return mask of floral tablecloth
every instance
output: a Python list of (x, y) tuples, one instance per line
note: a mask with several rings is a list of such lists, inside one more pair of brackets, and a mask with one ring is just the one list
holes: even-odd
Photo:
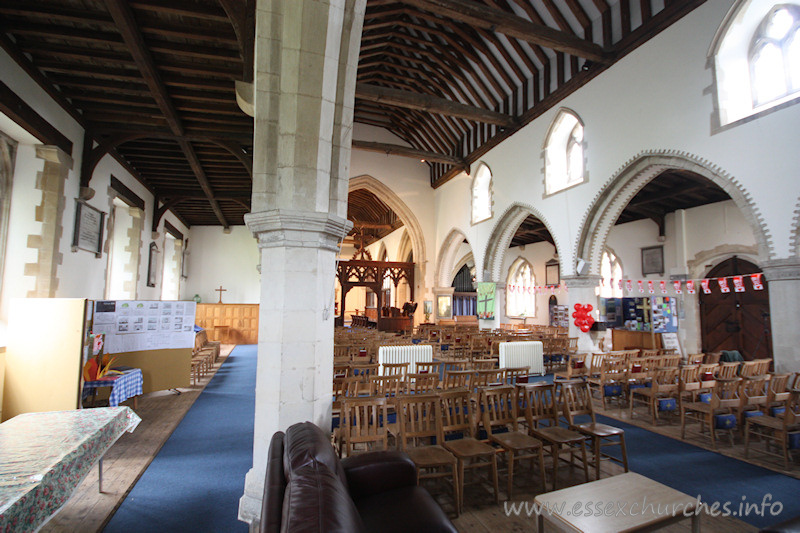
[(15, 532), (34, 531), (64, 504), (75, 488), (117, 439), (126, 431), (132, 432), (141, 420), (128, 406), (92, 409), (22, 414), (0, 424), (0, 532)]

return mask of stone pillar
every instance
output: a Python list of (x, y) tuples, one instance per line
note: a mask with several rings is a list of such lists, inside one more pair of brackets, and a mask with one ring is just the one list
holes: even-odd
[(603, 332), (590, 331), (585, 333), (575, 326), (572, 317), (575, 303), (579, 303), (583, 305), (590, 303), (593, 307), (592, 315), (596, 321), (598, 318), (598, 305), (599, 299), (596, 292), (601, 280), (601, 276), (597, 275), (589, 275), (585, 276), (566, 276), (562, 278), (568, 290), (568, 294), (569, 336), (578, 338), (578, 352), (590, 352), (599, 351), (598, 343), (600, 338), (603, 336)]
[(254, 146), (252, 211), (244, 220), (259, 241), (261, 265), (261, 287), (253, 460), (253, 468), (248, 472), (239, 508), (239, 519), (248, 523), (252, 532), (259, 524), (269, 442), (273, 434), (297, 422), (310, 421), (329, 431), (331, 422), (335, 265), (338, 245), (352, 226), (346, 219), (355, 79), (366, 0), (257, 0), (256, 11), (255, 77), (252, 104), (254, 115)]
[(800, 314), (800, 259), (794, 258), (765, 262), (762, 266), (764, 276), (769, 283), (770, 317), (772, 336), (772, 349), (775, 371), (783, 373), (800, 371), (800, 352), (798, 348), (800, 344), (800, 329), (797, 325), (797, 318)]

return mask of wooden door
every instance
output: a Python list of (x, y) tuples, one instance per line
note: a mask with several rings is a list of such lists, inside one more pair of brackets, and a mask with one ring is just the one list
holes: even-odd
[[(712, 281), (712, 294), (700, 293), (700, 309), (702, 336), (702, 347), (704, 352), (711, 352), (723, 350), (738, 350), (746, 360), (772, 357), (768, 283), (763, 279), (764, 290), (754, 290), (749, 280), (745, 280), (745, 292), (734, 292), (733, 283), (729, 279), (730, 293), (722, 293), (716, 281)], [(756, 265), (735, 256), (715, 266), (706, 276), (712, 278), (751, 274), (761, 272)]]

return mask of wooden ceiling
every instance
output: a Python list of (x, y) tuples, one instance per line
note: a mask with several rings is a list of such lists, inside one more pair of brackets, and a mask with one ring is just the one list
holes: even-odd
[[(188, 225), (241, 225), (250, 205), (253, 121), (236, 105), (234, 81), (252, 81), (255, 0), (0, 0), (0, 45), (86, 129), (89, 148), (96, 142), (99, 147), (85, 151), (81, 182), (89, 186), (92, 164), (108, 149), (160, 200), (159, 214), (169, 209)], [(601, 0), (367, 0), (356, 92), (355, 121), (388, 129), (413, 148), (354, 140), (354, 149), (383, 151), (427, 160), (432, 187), (438, 186), (476, 162), (484, 153), (705, 0)]]

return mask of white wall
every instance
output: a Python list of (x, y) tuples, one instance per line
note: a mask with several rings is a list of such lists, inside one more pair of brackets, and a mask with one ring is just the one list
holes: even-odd
[(257, 241), (246, 226), (232, 226), (230, 234), (225, 234), (222, 227), (214, 226), (193, 226), (188, 235), (189, 240), (188, 269), (189, 278), (183, 281), (181, 289), (182, 299), (191, 299), (196, 293), (200, 296), (203, 303), (218, 303), (220, 293), (214, 291), (221, 286), (227, 291), (222, 293), (222, 303), (259, 303), (261, 291), (260, 286), (260, 275), (257, 269), (260, 257)]

